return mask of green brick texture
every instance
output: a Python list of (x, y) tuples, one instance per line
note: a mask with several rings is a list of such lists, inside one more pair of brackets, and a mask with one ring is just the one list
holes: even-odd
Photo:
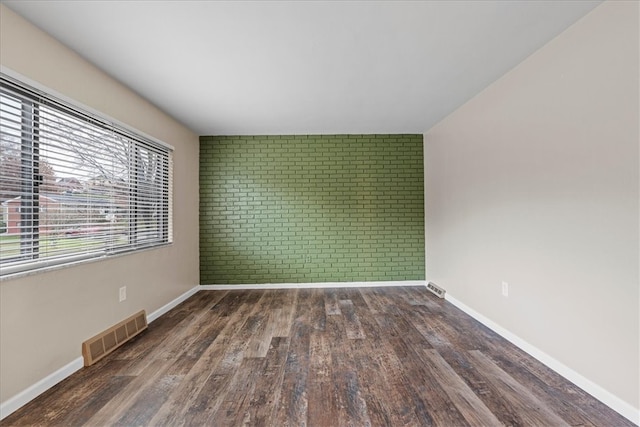
[(204, 136), (200, 139), (200, 284), (239, 284), (423, 280), (425, 276), (423, 161), (422, 134), (397, 135), (311, 135), (289, 136)]

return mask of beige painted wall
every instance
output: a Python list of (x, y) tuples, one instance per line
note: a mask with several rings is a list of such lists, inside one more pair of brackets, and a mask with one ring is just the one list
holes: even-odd
[[(96, 110), (100, 111), (143, 132), (174, 146), (174, 244), (162, 248), (0, 282), (0, 401), (5, 401), (34, 383), (81, 356), (81, 342), (127, 316), (141, 309), (151, 313), (198, 284), (198, 137), (186, 128), (5, 7), (0, 4), (0, 61), (3, 66)], [(118, 303), (118, 287), (127, 285), (127, 301)]]
[[(639, 15), (637, 2), (605, 2), (425, 134), (426, 190), (427, 278), (442, 286), (457, 299), (638, 409), (639, 405), (639, 129)], [(501, 281), (509, 282), (509, 298), (501, 296)]]

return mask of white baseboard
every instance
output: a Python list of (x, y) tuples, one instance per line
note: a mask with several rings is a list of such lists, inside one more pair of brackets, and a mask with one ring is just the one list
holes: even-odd
[(71, 362), (12, 397), (0, 404), (0, 420), (6, 417), (55, 385), (79, 370), (84, 366), (83, 356), (75, 359)]
[[(8, 416), (41, 394), (79, 370), (84, 366), (84, 362), (83, 357), (79, 357), (66, 365), (0, 404), (0, 421)], [(150, 314), (147, 319), (149, 324), (200, 290), (200, 286), (196, 286), (167, 304)]]
[(201, 285), (200, 290), (241, 290), (264, 289), (310, 289), (333, 288), (352, 288), (375, 287), (419, 286), (426, 286), (425, 280), (408, 280), (406, 281), (383, 281), (361, 282), (329, 282), (307, 283), (278, 283), (256, 284), (242, 284), (232, 285), (228, 284), (216, 285)]
[(450, 294), (446, 292), (445, 299), (464, 312), (489, 328), (539, 361), (585, 391), (629, 420), (636, 424), (640, 424), (640, 409), (636, 408), (583, 376), (560, 362), (554, 358), (511, 332), (458, 300)]
[(195, 286), (195, 287), (191, 289), (165, 305), (156, 310), (148, 315), (147, 319), (150, 324), (152, 322), (175, 307), (196, 293), (201, 290), (199, 286)]

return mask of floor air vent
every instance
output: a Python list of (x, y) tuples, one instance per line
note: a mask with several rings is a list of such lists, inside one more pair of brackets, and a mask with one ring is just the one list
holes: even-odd
[(433, 283), (432, 282), (428, 282), (427, 287), (427, 289), (436, 295), (441, 298), (444, 298), (445, 294), (445, 290), (439, 287)]
[(143, 310), (120, 322), (88, 340), (82, 343), (82, 352), (84, 359), (84, 366), (89, 366), (96, 362), (147, 328), (146, 312)]

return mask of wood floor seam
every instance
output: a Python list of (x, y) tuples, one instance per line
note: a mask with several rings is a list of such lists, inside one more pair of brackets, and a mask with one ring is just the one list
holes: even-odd
[(601, 426), (630, 427), (635, 425), (444, 300), (435, 297), (423, 287), (381, 287), (377, 288), (267, 289), (200, 291), (149, 325), (149, 329), (92, 366), (80, 370), (0, 422), (4, 426), (266, 426), (340, 427), (345, 426)]

